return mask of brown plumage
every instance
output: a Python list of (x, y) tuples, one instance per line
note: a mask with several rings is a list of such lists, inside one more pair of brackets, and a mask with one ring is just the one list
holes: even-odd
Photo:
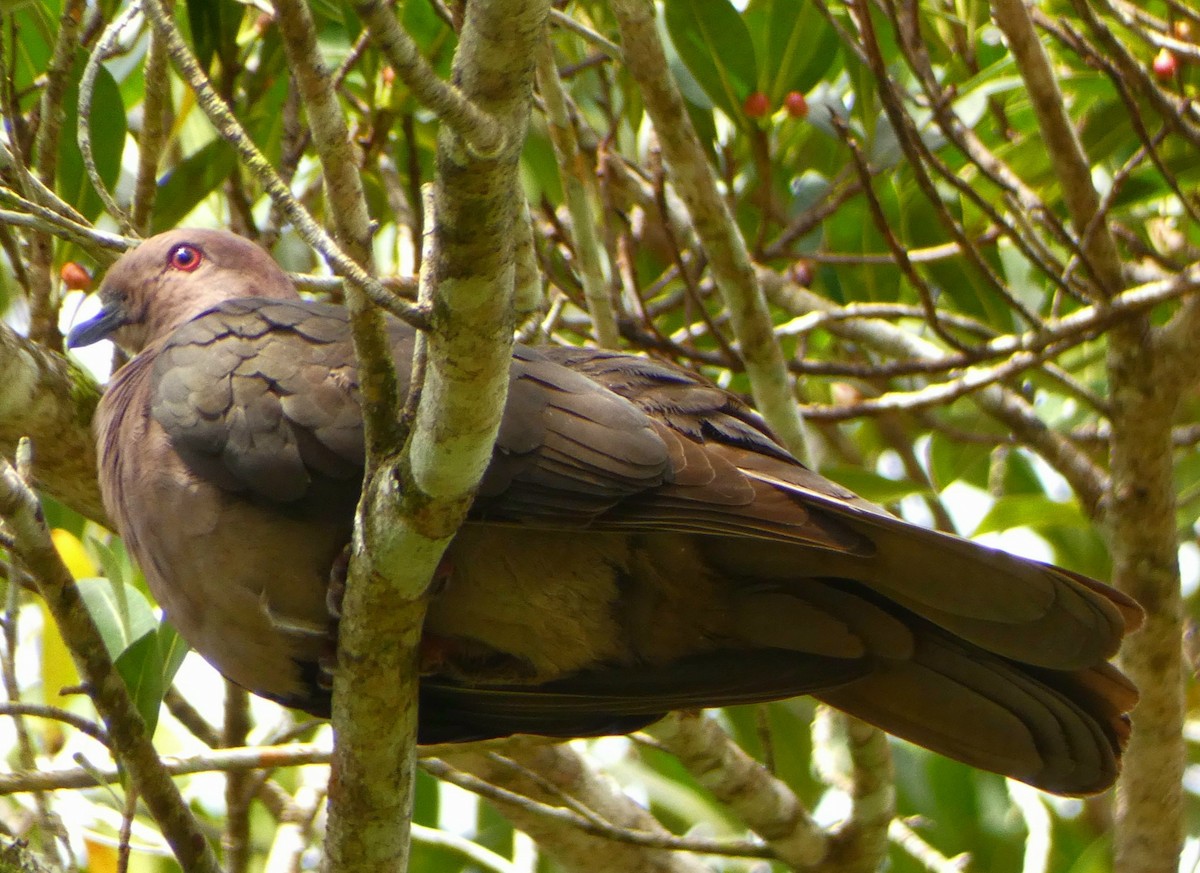
[[(523, 732), (574, 737), (632, 730), (673, 709), (770, 700), (808, 693), (937, 752), (1061, 793), (1099, 792), (1114, 781), (1136, 691), (1107, 661), (1142, 614), (1130, 599), (1088, 578), (901, 522), (800, 465), (775, 443), (757, 414), (701, 378), (668, 364), (624, 354), (576, 348), (517, 349), (498, 443), (468, 522), (451, 545), (427, 621), (420, 721), (422, 741), (464, 740)], [(329, 704), (319, 665), (330, 646), (326, 594), (330, 571), (348, 539), (364, 458), (353, 351), (342, 309), (300, 300), (289, 279), (261, 249), (224, 231), (178, 230), (150, 239), (111, 267), (100, 289), (104, 311), (69, 337), (74, 347), (110, 336), (136, 356), (114, 376), (99, 410), (97, 428), (105, 503), (166, 613), (187, 640), (227, 676), (257, 693), (321, 714)], [(412, 330), (395, 322), (390, 327), (402, 383), (410, 365)]]

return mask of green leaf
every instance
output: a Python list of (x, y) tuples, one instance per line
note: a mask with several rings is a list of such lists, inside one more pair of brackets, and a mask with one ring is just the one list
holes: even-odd
[(1016, 450), (1009, 452), (1005, 460), (1005, 466), (1000, 490), (1006, 495), (1027, 495), (1045, 497), (1045, 491), (1042, 481), (1029, 457), (1022, 452)]
[(866, 499), (879, 504), (890, 504), (912, 494), (919, 494), (927, 492), (928, 488), (922, 484), (906, 479), (894, 480), (862, 468), (852, 467), (822, 468), (822, 474)]
[(997, 499), (971, 535), (974, 536), (1021, 527), (1026, 527), (1037, 531), (1048, 527), (1061, 526), (1086, 528), (1091, 524), (1082, 514), (1077, 504), (1055, 501), (1043, 495), (1021, 494), (1004, 496)]
[(145, 722), (149, 736), (153, 736), (157, 723), (159, 710), (164, 693), (162, 663), (157, 633), (149, 633), (135, 642), (121, 653), (115, 660), (115, 666), (126, 686), (133, 702)]
[[(77, 143), (76, 134), (79, 93), (79, 80), (87, 57), (82, 50), (76, 54), (75, 71), (63, 102), (62, 130), (59, 141), (57, 190), (61, 198), (71, 204), (85, 217), (92, 219), (100, 215), (104, 207), (84, 169), (83, 158)], [(126, 134), (126, 118), (124, 105), (119, 87), (107, 69), (102, 66), (98, 72), (93, 93), (91, 116), (88, 121), (93, 155), (99, 176), (109, 190), (113, 189), (119, 175)]]
[(169, 623), (164, 622), (157, 630), (138, 639), (116, 659), (115, 665), (126, 685), (132, 699), (147, 726), (148, 732), (152, 736), (156, 727), (163, 698), (188, 651), (188, 646)]
[(195, 52), (201, 66), (206, 72), (210, 70), (213, 57), (217, 57), (227, 68), (236, 56), (237, 50), (236, 40), (244, 12), (245, 6), (235, 0), (191, 0), (187, 4), (187, 16)]
[(711, 100), (736, 121), (743, 120), (742, 101), (757, 88), (757, 74), (753, 42), (743, 19), (728, 0), (669, 0), (665, 6), (665, 21), (671, 40), (684, 63)]
[(78, 581), (80, 594), (100, 633), (106, 648), (134, 703), (152, 735), (157, 722), (161, 701), (188, 650), (187, 645), (169, 623), (159, 623), (148, 599), (132, 586), (100, 578), (90, 578)]
[(837, 34), (814, 3), (798, 3), (794, 0), (752, 0), (745, 12), (744, 19), (755, 45), (757, 56), (766, 60), (762, 68), (769, 81), (760, 82), (774, 106), (790, 91), (807, 92), (828, 75), (835, 62), (839, 44)]
[(79, 580), (77, 585), (85, 605), (95, 622), (109, 654), (115, 660), (127, 649), (142, 638), (155, 632), (158, 627), (158, 622), (148, 599), (132, 585), (94, 577)]
[(170, 685), (183, 662), (190, 648), (171, 623), (164, 620), (159, 626), (157, 633), (159, 650), (161, 658), (164, 689)]
[(61, 15), (60, 2), (39, 2), (29, 4), (12, 13), (11, 20), (15, 39), (10, 44), (6, 34), (5, 43), (6, 49), (11, 45), (13, 53), (12, 72), (14, 91), (18, 94), (29, 94), (32, 99), (40, 95), (40, 90), (32, 88), (34, 81), (45, 72), (52, 54), (57, 28), (56, 23)]
[(236, 163), (236, 156), (231, 147), (222, 140), (213, 140), (179, 164), (160, 182), (152, 216), (152, 231), (157, 233), (173, 228), (206, 197), (220, 186), (233, 170)]
[(935, 487), (940, 491), (959, 480), (982, 489), (987, 489), (991, 452), (988, 447), (980, 444), (954, 440), (939, 432), (931, 434), (930, 449), (930, 473)]

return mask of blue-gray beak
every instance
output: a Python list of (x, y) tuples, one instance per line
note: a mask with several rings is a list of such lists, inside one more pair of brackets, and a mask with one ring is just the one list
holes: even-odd
[(66, 339), (67, 348), (76, 348), (88, 346), (101, 340), (110, 338), (113, 333), (127, 322), (125, 314), (119, 305), (111, 304), (102, 304), (101, 310), (95, 317), (72, 328)]

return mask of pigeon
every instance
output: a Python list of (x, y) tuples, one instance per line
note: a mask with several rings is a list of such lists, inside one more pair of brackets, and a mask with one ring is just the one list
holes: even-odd
[[(420, 650), (419, 741), (458, 742), (526, 733), (557, 737), (597, 736), (635, 731), (672, 711), (811, 696), (934, 752), (1059, 794), (1102, 792), (1116, 780), (1137, 691), (1109, 661), (1143, 616), (1133, 599), (1088, 577), (902, 521), (802, 465), (779, 444), (756, 411), (709, 380), (666, 361), (595, 348), (517, 346), (512, 355), (506, 404), (494, 450), (464, 526), (450, 543), (432, 586)], [(229, 679), (260, 695), (322, 716), (330, 710), (329, 658), (338, 625), (329, 601), (351, 533), (365, 459), (355, 355), (344, 308), (303, 299), (288, 276), (258, 245), (223, 230), (177, 229), (146, 240), (111, 266), (98, 290), (102, 310), (67, 337), (72, 348), (111, 338), (132, 357), (111, 379), (94, 421), (104, 504), (167, 617), (193, 647)], [(409, 391), (414, 329), (391, 319), (387, 328), (402, 391)]]

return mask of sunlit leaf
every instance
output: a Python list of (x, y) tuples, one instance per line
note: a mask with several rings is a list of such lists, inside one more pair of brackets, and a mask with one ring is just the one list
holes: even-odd
[(922, 484), (905, 479), (892, 479), (862, 468), (840, 466), (836, 467), (823, 467), (821, 471), (824, 475), (870, 501), (881, 504), (890, 504), (912, 494), (928, 492), (928, 488)]
[(134, 643), (146, 636), (155, 633), (158, 627), (158, 621), (146, 597), (134, 587), (123, 583), (114, 583), (107, 579), (89, 578), (78, 580), (77, 584), (83, 601), (96, 624), (110, 656), (115, 659)]
[(1077, 504), (1055, 501), (1043, 495), (1033, 494), (1018, 494), (998, 497), (973, 532), (974, 536), (1026, 526), (1035, 530), (1057, 526), (1088, 527), (1088, 521), (1082, 514)]
[(51, 537), (57, 551), (73, 577), (77, 579), (96, 575), (98, 569), (91, 559), (83, 543), (73, 534), (68, 531), (56, 528), (51, 531)]

